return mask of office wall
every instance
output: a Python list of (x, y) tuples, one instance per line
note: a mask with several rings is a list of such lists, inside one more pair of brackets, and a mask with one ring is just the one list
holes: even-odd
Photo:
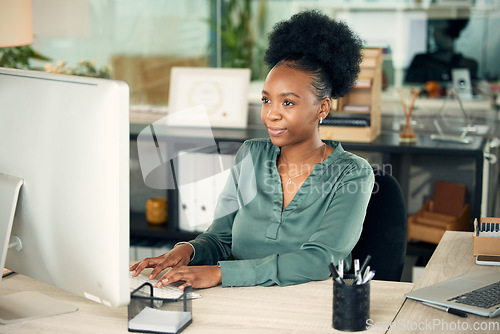
[[(33, 0), (34, 11), (35, 49), (52, 58), (54, 63), (59, 59), (74, 67), (81, 59), (94, 60), (98, 66), (110, 65), (112, 57), (116, 55), (176, 56), (189, 57), (208, 56), (211, 32), (206, 20), (212, 16), (218, 0), (186, 0), (180, 1), (152, 0)], [(345, 0), (316, 1), (268, 0), (265, 28), (269, 32), (276, 22), (288, 18), (297, 11), (308, 8), (317, 8), (332, 16), (347, 20), (368, 44), (390, 45), (393, 53), (386, 57), (386, 62), (392, 63), (397, 79), (389, 78), (389, 82), (399, 84), (414, 53), (422, 51), (425, 36), (417, 31), (426, 15), (462, 16), (466, 12), (472, 19), (456, 43), (456, 50), (479, 61), (479, 75), (493, 77), (500, 75), (500, 40), (495, 32), (500, 31), (500, 0), (479, 0), (471, 1), (474, 5), (469, 9), (458, 9), (452, 4), (444, 10), (425, 10), (430, 1), (390, 0), (353, 1)], [(395, 16), (394, 20), (385, 20), (387, 25), (373, 22), (384, 15)], [(257, 7), (260, 1), (254, 0), (252, 6)], [(415, 3), (421, 3), (423, 7), (416, 6)]]
[(109, 65), (113, 56), (118, 54), (137, 55), (172, 55), (190, 57), (206, 55), (209, 39), (209, 27), (205, 21), (209, 16), (209, 7), (210, 1), (202, 0), (172, 1), (154, 0), (33, 0), (34, 31), (35, 35), (34, 48), (52, 59), (54, 64), (57, 60), (68, 62), (68, 66), (74, 66), (82, 59), (95, 61), (97, 66)]

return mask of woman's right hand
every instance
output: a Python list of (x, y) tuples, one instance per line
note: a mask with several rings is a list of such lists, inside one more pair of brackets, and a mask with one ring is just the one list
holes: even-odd
[(178, 245), (168, 252), (164, 254), (157, 257), (147, 258), (133, 265), (128, 270), (133, 271), (132, 276), (135, 277), (141, 273), (145, 268), (154, 268), (149, 277), (149, 279), (153, 279), (161, 272), (165, 269), (169, 267), (173, 268), (187, 265), (189, 263), (194, 250), (190, 244), (182, 244)]

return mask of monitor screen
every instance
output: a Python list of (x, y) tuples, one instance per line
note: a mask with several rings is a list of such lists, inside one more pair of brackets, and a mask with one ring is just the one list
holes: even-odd
[(447, 83), (452, 81), (452, 74), (453, 70), (458, 69), (466, 70), (473, 81), (479, 78), (479, 62), (480, 58), (468, 51), (460, 41), (464, 36), (470, 38), (464, 31), (468, 26), (470, 20), (465, 18), (457, 19), (451, 19), (428, 19), (426, 27), (426, 50), (423, 52), (415, 53), (406, 70), (405, 83), (424, 83), (428, 81), (434, 81)]
[[(7, 250), (5, 267), (22, 274), (110, 306), (126, 305), (129, 301), (128, 267), (129, 260), (129, 90), (125, 83), (117, 81), (40, 72), (0, 68), (0, 173), (22, 179), (12, 226), (11, 236), (19, 237), (22, 245), (20, 251), (13, 246)], [(3, 219), (0, 223), (5, 225), (0, 231), (7, 231), (8, 219)]]

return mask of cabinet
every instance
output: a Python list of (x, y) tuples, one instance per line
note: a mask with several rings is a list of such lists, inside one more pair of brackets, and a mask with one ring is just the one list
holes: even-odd
[(381, 103), (382, 71), (383, 53), (381, 49), (364, 49), (360, 72), (355, 85), (351, 92), (334, 103), (331, 112), (323, 124), (319, 128), (321, 139), (330, 139), (342, 141), (359, 142), (371, 142), (380, 134), (381, 128)]

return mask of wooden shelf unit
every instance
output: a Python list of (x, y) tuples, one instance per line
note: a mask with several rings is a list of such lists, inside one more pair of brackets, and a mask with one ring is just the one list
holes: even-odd
[(357, 83), (349, 94), (339, 99), (330, 113), (329, 118), (341, 118), (346, 119), (359, 117), (369, 119), (369, 126), (361, 127), (354, 126), (322, 125), (319, 126), (320, 135), (322, 139), (329, 139), (342, 141), (359, 142), (371, 142), (380, 134), (381, 128), (381, 100), (383, 49), (363, 49), (363, 60), (360, 66), (361, 68)]

